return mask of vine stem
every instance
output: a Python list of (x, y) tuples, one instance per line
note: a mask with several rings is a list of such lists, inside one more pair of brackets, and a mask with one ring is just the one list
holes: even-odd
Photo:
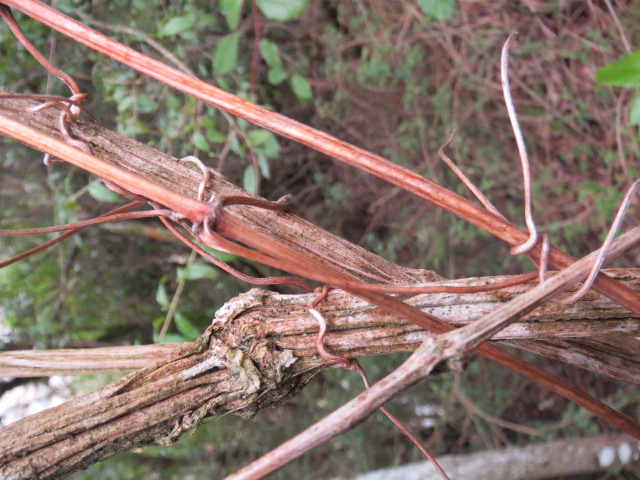
[(199, 201), (173, 191), (139, 175), (128, 171), (116, 165), (89, 154), (58, 139), (45, 135), (34, 129), (5, 115), (0, 114), (0, 132), (13, 139), (39, 150), (62, 159), (85, 170), (141, 196), (159, 203), (171, 210), (182, 214), (194, 223), (201, 223), (210, 213), (210, 207), (208, 203)]
[[(81, 43), (181, 91), (247, 120), (253, 123), (390, 182), (456, 215), (462, 219), (488, 232), (513, 246), (522, 245), (529, 237), (528, 233), (479, 206), (435, 183), (405, 168), (318, 130), (262, 107), (181, 72), (119, 43), (72, 19), (37, 0), (4, 0), (3, 3), (23, 13)], [(601, 273), (594, 284), (595, 289), (640, 316), (640, 294)], [(549, 263), (559, 269), (569, 267), (575, 260), (572, 256), (554, 247), (549, 248)], [(201, 204), (191, 205), (189, 214), (182, 212), (189, 218), (198, 216), (200, 222), (206, 214)], [(539, 243), (528, 253), (537, 259), (541, 253)], [(174, 207), (164, 203), (169, 209)]]

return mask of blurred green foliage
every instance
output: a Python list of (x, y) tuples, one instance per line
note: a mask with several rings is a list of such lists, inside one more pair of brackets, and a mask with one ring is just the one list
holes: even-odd
[[(634, 88), (640, 87), (640, 51), (636, 51), (629, 54), (616, 62), (601, 68), (596, 74), (596, 79), (601, 83), (617, 86)], [(630, 125), (640, 125), (640, 92), (637, 92), (631, 101), (630, 115)]]

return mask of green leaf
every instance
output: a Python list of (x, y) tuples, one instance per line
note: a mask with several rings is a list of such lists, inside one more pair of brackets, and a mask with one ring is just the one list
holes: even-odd
[[(232, 133), (229, 143), (231, 151), (236, 154), (240, 156), (242, 156), (245, 150), (245, 149), (243, 145), (239, 140), (237, 135), (233, 134)], [(238, 123), (240, 124), (239, 120)]]
[(456, 0), (418, 0), (418, 5), (423, 12), (439, 20), (451, 20), (457, 12)]
[(264, 178), (270, 178), (270, 173), (269, 164), (267, 159), (279, 157), (280, 151), (280, 145), (275, 135), (270, 131), (262, 129), (255, 129), (248, 132), (248, 138), (258, 157), (258, 161)]
[(227, 73), (236, 67), (238, 59), (238, 33), (234, 33), (224, 37), (219, 41), (214, 53), (214, 57), (213, 61), (215, 73), (219, 75)]
[(602, 67), (596, 74), (596, 79), (598, 82), (616, 86), (631, 87), (640, 87), (640, 50), (631, 53), (617, 62)]
[(219, 251), (204, 245), (200, 246), (206, 250), (206, 251), (214, 257), (223, 262), (228, 263), (238, 258), (238, 256), (230, 253)]
[(158, 35), (162, 37), (172, 36), (190, 29), (194, 26), (195, 20), (195, 16), (191, 15), (186, 15), (184, 16), (179, 16), (171, 18), (168, 22), (159, 29)]
[(219, 7), (229, 27), (229, 29), (234, 30), (238, 26), (241, 12), (242, 12), (243, 0), (222, 0)]
[(138, 109), (139, 113), (150, 113), (155, 112), (159, 108), (159, 104), (153, 100), (150, 96), (146, 95), (141, 95), (137, 97), (138, 105)]
[(288, 73), (280, 68), (272, 68), (268, 70), (267, 78), (268, 82), (273, 85), (276, 86), (280, 84), (288, 78)]
[(261, 12), (268, 18), (273, 20), (284, 21), (291, 20), (298, 17), (308, 6), (308, 0), (257, 0), (257, 4)]
[(257, 181), (254, 169), (252, 165), (248, 165), (245, 169), (243, 177), (243, 188), (251, 193), (257, 193)]
[(167, 333), (164, 337), (160, 342), (161, 343), (186, 343), (187, 339), (183, 336), (178, 334), (172, 333)]
[(263, 129), (256, 129), (248, 131), (247, 135), (252, 145), (255, 147), (262, 145), (270, 139), (274, 138), (274, 134), (270, 131)]
[(222, 143), (226, 140), (226, 136), (222, 133), (216, 129), (212, 127), (207, 127), (206, 132), (206, 136), (207, 140), (213, 143)]
[(117, 194), (104, 185), (101, 181), (95, 181), (90, 184), (88, 191), (91, 196), (95, 199), (101, 202), (114, 203), (121, 202), (122, 198)]
[[(211, 30), (217, 25), (217, 20), (215, 16), (204, 13), (202, 10), (197, 10), (196, 16), (195, 26), (194, 24), (196, 30), (202, 30), (204, 29)], [(195, 37), (195, 31), (194, 34)]]
[(194, 341), (198, 339), (200, 335), (199, 329), (192, 324), (185, 316), (178, 312), (176, 312), (174, 318), (175, 323), (178, 330), (188, 341)]
[(161, 306), (162, 310), (165, 311), (169, 309), (170, 301), (166, 289), (165, 284), (167, 280), (167, 276), (161, 278), (156, 294), (156, 299), (157, 303)]
[(277, 45), (273, 42), (267, 39), (261, 39), (259, 46), (260, 52), (265, 61), (269, 67), (274, 68), (282, 68), (282, 63)]
[(128, 110), (132, 107), (133, 103), (133, 97), (132, 95), (128, 95), (123, 97), (122, 98), (117, 104), (117, 109), (118, 113), (122, 113)]
[(214, 278), (218, 276), (219, 272), (217, 269), (209, 265), (200, 263), (193, 263), (185, 267), (177, 269), (177, 277), (178, 281), (189, 280), (197, 280), (205, 278)]
[(166, 106), (167, 107), (171, 110), (177, 111), (181, 109), (183, 105), (182, 106), (182, 101), (176, 95), (169, 93), (165, 96), (165, 97), (164, 101)]
[(306, 79), (297, 74), (292, 76), (291, 81), (291, 86), (294, 93), (299, 100), (305, 103), (310, 103), (313, 99), (313, 93), (310, 85)]
[(265, 155), (261, 153), (257, 153), (257, 158), (258, 162), (262, 175), (265, 179), (269, 179), (271, 178), (269, 161)]
[(640, 92), (638, 92), (631, 101), (630, 121), (631, 125), (640, 125)]
[(205, 152), (210, 152), (210, 147), (204, 134), (199, 130), (195, 131), (192, 137), (193, 144), (199, 149)]

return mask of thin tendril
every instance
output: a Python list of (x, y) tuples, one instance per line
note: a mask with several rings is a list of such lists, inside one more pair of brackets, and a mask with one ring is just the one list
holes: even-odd
[(292, 277), (266, 277), (262, 278), (252, 277), (242, 273), (227, 264), (216, 258), (184, 235), (178, 230), (166, 219), (162, 217), (160, 219), (163, 223), (177, 238), (199, 254), (221, 269), (241, 280), (254, 285), (265, 285), (284, 284), (297, 286), (308, 292), (312, 292), (313, 288), (304, 280)]
[(150, 211), (146, 211), (122, 213), (103, 216), (88, 220), (55, 226), (31, 229), (0, 229), (0, 236), (11, 236), (34, 235), (52, 233), (68, 230), (84, 228), (90, 226), (117, 221), (144, 218), (166, 217), (171, 218), (175, 218), (175, 213), (171, 210), (154, 210)]
[[(10, 9), (4, 5), (0, 5), (0, 17), (2, 17), (15, 36), (40, 64), (41, 64), (52, 74), (61, 80), (71, 91), (74, 96), (79, 95), (83, 93), (73, 78), (59, 69), (54, 65), (43, 55), (39, 51), (31, 42), (18, 25)], [(72, 108), (71, 111), (73, 120), (77, 119), (80, 113), (79, 108)]]
[(519, 124), (510, 91), (508, 72), (509, 46), (512, 40), (517, 34), (514, 30), (508, 38), (503, 46), (501, 58), (501, 75), (504, 98), (510, 120), (518, 148), (522, 167), (524, 187), (525, 214), (525, 218), (529, 233), (529, 238), (523, 243), (512, 248), (510, 252), (514, 255), (526, 253), (536, 244), (538, 238), (538, 234), (533, 215), (530, 167), (525, 142)]
[(200, 169), (203, 175), (203, 177), (199, 185), (198, 190), (198, 194), (197, 199), (204, 202), (204, 196), (206, 187), (208, 182), (210, 178), (210, 174), (209, 169), (205, 166), (201, 160), (191, 154), (190, 156), (184, 157), (178, 161), (184, 162), (188, 162), (196, 164)]
[(442, 161), (446, 163), (449, 167), (477, 198), (485, 208), (500, 218), (505, 219), (505, 218), (476, 186), (456, 164), (445, 154), (444, 149), (448, 147), (452, 142), (456, 131), (452, 131), (446, 142), (439, 149), (438, 153)]
[(548, 269), (548, 261), (550, 249), (550, 242), (548, 234), (542, 234), (542, 243), (540, 255), (539, 274), (539, 282), (541, 283), (545, 281), (546, 276)]
[[(80, 228), (76, 228), (65, 233), (36, 247), (4, 261), (0, 262), (0, 269), (33, 255), (54, 245), (73, 235), (82, 231), (84, 227)], [(134, 202), (104, 214), (99, 217), (107, 217), (130, 209), (143, 204), (143, 202)]]
[[(326, 299), (331, 288), (325, 285), (322, 289), (318, 297), (308, 304), (307, 311), (319, 322), (319, 330), (315, 344), (320, 356), (327, 360), (341, 364), (344, 368), (358, 372), (366, 389), (371, 388), (365, 372), (357, 359), (349, 359), (331, 353), (326, 350), (324, 344), (327, 328), (327, 324), (321, 313), (317, 310), (317, 306)], [(431, 462), (445, 480), (450, 480), (444, 469), (440, 466), (435, 458), (412, 432), (404, 425), (383, 406), (378, 407), (404, 434), (406, 434), (413, 442)]]
[(564, 298), (558, 299), (556, 301), (563, 304), (573, 303), (583, 297), (592, 286), (601, 269), (608, 250), (620, 226), (634, 194), (640, 185), (640, 180), (636, 180), (627, 191), (619, 208), (615, 218), (606, 237), (590, 272), (584, 283), (580, 289), (571, 295)]

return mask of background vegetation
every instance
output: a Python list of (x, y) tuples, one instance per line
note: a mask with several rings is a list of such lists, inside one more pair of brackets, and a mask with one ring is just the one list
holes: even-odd
[[(625, 44), (638, 44), (640, 7), (636, 2), (612, 2), (617, 19), (608, 10), (609, 1), (509, 2), (486, 3), (463, 0), (353, 1), (259, 0), (259, 39), (250, 1), (160, 1), (154, 9), (142, 0), (53, 0), (52, 5), (122, 42), (231, 91), (382, 155), (465, 195), (465, 190), (436, 154), (453, 128), (457, 132), (452, 148), (454, 159), (509, 218), (521, 218), (521, 176), (517, 166), (517, 152), (503, 103), (499, 75), (499, 50), (511, 29), (520, 31), (510, 56), (513, 94), (533, 163), (536, 218), (556, 244), (577, 256), (596, 249), (626, 185), (638, 176), (638, 98), (634, 91), (596, 83), (595, 72), (626, 54)], [(410, 267), (432, 269), (447, 277), (516, 273), (529, 268), (525, 260), (510, 258), (507, 247), (405, 192), (192, 100), (17, 15), (28, 36), (91, 95), (90, 110), (101, 123), (177, 156), (194, 154), (244, 187), (273, 199), (292, 192), (295, 213), (388, 259)], [(208, 324), (218, 306), (248, 286), (197, 263), (190, 265), (185, 247), (157, 240), (150, 222), (125, 229), (93, 229), (54, 249), (0, 271), (0, 318), (10, 331), (3, 348), (44, 348), (157, 342), (171, 298), (181, 280), (186, 282), (174, 324), (164, 341), (188, 341)], [(438, 378), (409, 391), (390, 406), (437, 453), (455, 453), (556, 438), (594, 434), (608, 429), (541, 388), (483, 361), (476, 361), (461, 375)], [(74, 478), (188, 478), (231, 470), (268, 450), (353, 396), (360, 388), (355, 376), (337, 370), (318, 377), (296, 400), (279, 410), (263, 412), (252, 422), (230, 417), (212, 420), (172, 448), (150, 448), (109, 460)], [(0, 145), (0, 227), (13, 228), (64, 223), (105, 212), (105, 203), (118, 200), (92, 178), (68, 166), (43, 167), (38, 153), (4, 140)], [(378, 414), (362, 426), (283, 470), (274, 478), (326, 478), (421, 459), (418, 451)], [(6, 28), (0, 28), (0, 83), (15, 92), (65, 93), (14, 40)], [(640, 400), (636, 389), (532, 356), (531, 360), (637, 417)], [(34, 245), (41, 239), (0, 239), (3, 259)], [(378, 378), (401, 360), (397, 357), (364, 361), (371, 378)], [(492, 417), (519, 423), (535, 431), (531, 436), (496, 423)], [(236, 260), (236, 266), (252, 274), (266, 274), (264, 267)], [(105, 379), (73, 383), (76, 390), (93, 389)], [(621, 264), (638, 266), (638, 258), (627, 257)], [(637, 224), (637, 209), (627, 217)]]

